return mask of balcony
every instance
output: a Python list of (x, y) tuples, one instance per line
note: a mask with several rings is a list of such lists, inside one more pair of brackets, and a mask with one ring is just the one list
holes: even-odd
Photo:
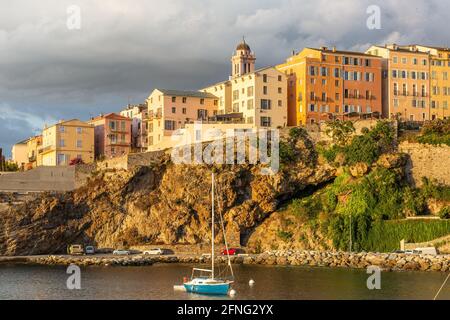
[(49, 152), (54, 151), (56, 150), (56, 146), (52, 145), (50, 145), (48, 146), (39, 148), (38, 151), (39, 154), (43, 154)]
[(161, 119), (162, 117), (162, 111), (155, 112), (151, 111), (148, 114), (148, 119), (150, 120), (157, 119)]

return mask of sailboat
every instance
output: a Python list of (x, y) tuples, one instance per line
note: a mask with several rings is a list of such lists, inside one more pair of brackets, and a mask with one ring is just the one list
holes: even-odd
[[(190, 280), (184, 282), (183, 286), (187, 292), (200, 294), (219, 295), (227, 295), (233, 282), (232, 280), (224, 279), (215, 275), (215, 264), (214, 241), (215, 235), (214, 231), (215, 221), (214, 202), (215, 204), (214, 197), (215, 188), (214, 173), (212, 173), (212, 193), (211, 200), (212, 198), (211, 215), (211, 269), (207, 269), (193, 268), (191, 278)], [(223, 220), (222, 216), (220, 216), (221, 220), (222, 229), (225, 241), (226, 251), (228, 254), (228, 246), (225, 235)], [(230, 259), (228, 255), (228, 265), (230, 268), (232, 277), (233, 273)]]

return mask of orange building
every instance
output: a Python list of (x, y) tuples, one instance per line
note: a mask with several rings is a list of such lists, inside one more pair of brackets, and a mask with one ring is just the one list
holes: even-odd
[(382, 57), (384, 61), (385, 78), (383, 83), (384, 91), (384, 99), (383, 112), (387, 118), (398, 118), (401, 120), (422, 121), (431, 119), (430, 108), (430, 59), (429, 54), (418, 50), (400, 46), (394, 44), (385, 46), (373, 46), (368, 49), (366, 53), (376, 56)]
[(323, 47), (319, 49), (307, 48), (287, 59), (286, 63), (277, 66), (277, 69), (285, 73), (288, 77), (288, 125), (293, 126), (336, 119), (344, 119), (355, 116), (364, 117), (380, 117), (382, 109), (382, 59), (364, 53), (345, 51), (340, 51), (335, 48), (330, 49)]
[(95, 157), (97, 159), (102, 157), (111, 158), (128, 154), (131, 150), (131, 127), (132, 119), (113, 113), (107, 114), (91, 119), (88, 123), (95, 126), (94, 127)]

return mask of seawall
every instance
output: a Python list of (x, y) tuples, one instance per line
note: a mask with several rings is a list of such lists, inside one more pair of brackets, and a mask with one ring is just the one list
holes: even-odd
[[(232, 256), (231, 260), (233, 264), (256, 265), (301, 266), (354, 268), (361, 269), (376, 265), (385, 271), (430, 271), (445, 272), (450, 271), (450, 255), (435, 256), (427, 255), (417, 255), (386, 253), (359, 253), (337, 252), (299, 251), (276, 251), (255, 254)], [(79, 266), (144, 266), (160, 263), (210, 264), (210, 257), (199, 255), (171, 255), (151, 256), (143, 255), (115, 256), (111, 255), (73, 256), (50, 255), (48, 256), (13, 257), (0, 257), (0, 263), (17, 264), (56, 265), (66, 265), (75, 264)], [(226, 263), (226, 257), (220, 256), (216, 258), (216, 263)]]

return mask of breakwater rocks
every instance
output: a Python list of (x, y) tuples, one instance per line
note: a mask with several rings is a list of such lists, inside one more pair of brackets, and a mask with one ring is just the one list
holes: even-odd
[[(378, 266), (385, 271), (398, 271), (405, 270), (450, 272), (450, 255), (435, 256), (388, 253), (359, 253), (337, 252), (299, 251), (273, 251), (260, 254), (239, 255), (231, 257), (232, 264), (257, 265), (272, 265), (285, 266), (289, 265), (296, 266), (334, 267), (353, 268), (366, 268), (370, 266)], [(0, 257), (0, 263), (19, 263), (45, 265), (66, 265), (75, 264), (79, 266), (148, 266), (157, 263), (176, 263), (197, 264), (210, 263), (210, 257), (206, 256), (180, 254), (176, 255), (148, 256), (144, 255), (116, 256), (95, 255), (91, 256), (73, 256), (61, 255), (18, 257)], [(226, 263), (226, 257), (218, 255), (216, 263)]]

